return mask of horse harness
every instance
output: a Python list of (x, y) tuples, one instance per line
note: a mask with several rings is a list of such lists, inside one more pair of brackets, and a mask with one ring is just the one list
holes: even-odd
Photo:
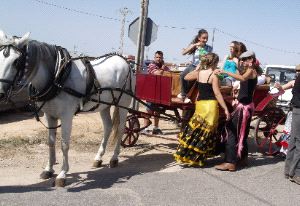
[(12, 44), (7, 44), (9, 45), (4, 45), (0, 46), (0, 51), (4, 50), (3, 51), (3, 53), (4, 57), (8, 57), (10, 54), (10, 49), (12, 48), (21, 54), (20, 57), (17, 58), (14, 63), (17, 70), (17, 72), (13, 79), (14, 80), (0, 79), (0, 82), (7, 83), (9, 86), (8, 94), (6, 98), (7, 102), (9, 100), (12, 93), (13, 87), (13, 86), (17, 84), (17, 82), (21, 81), (22, 78), (24, 74), (24, 70), (23, 69), (21, 69), (25, 67), (26, 59), (26, 54), (25, 56), (26, 51), (26, 47), (21, 48), (21, 49), (16, 46), (15, 46)]
[[(130, 82), (130, 88), (132, 88), (131, 69), (130, 68), (122, 88), (102, 88), (96, 77), (95, 72), (89, 60), (94, 60), (104, 58), (101, 63), (105, 61), (112, 56), (117, 55), (121, 57), (128, 62), (126, 58), (116, 53), (111, 53), (98, 57), (80, 57), (72, 58), (66, 49), (59, 46), (55, 46), (56, 56), (55, 71), (46, 87), (40, 91), (34, 88), (32, 84), (29, 84), (29, 99), (33, 102), (43, 102), (40, 107), (34, 106), (33, 111), (34, 109), (35, 118), (40, 122), (38, 114), (46, 102), (54, 98), (62, 91), (63, 91), (71, 95), (82, 99), (82, 105), (89, 101), (91, 101), (97, 104), (88, 111), (92, 111), (98, 108), (101, 103), (109, 105), (120, 106), (118, 104), (121, 98), (124, 93), (131, 96), (133, 95), (133, 91), (127, 91), (126, 86), (128, 79)], [(8, 100), (14, 85), (23, 78), (24, 74), (28, 75), (29, 69), (34, 64), (27, 55), (28, 45), (26, 45), (21, 49), (12, 44), (7, 45), (3, 45), (0, 47), (0, 51), (4, 49), (3, 54), (6, 58), (10, 55), (10, 49), (12, 48), (21, 54), (19, 58), (14, 62), (17, 72), (13, 80), (0, 79), (0, 81), (10, 85), (9, 94), (7, 97)], [(83, 94), (75, 90), (64, 85), (72, 70), (71, 62), (75, 60), (81, 60), (85, 67), (87, 76), (87, 82), (85, 94)], [(101, 101), (100, 95), (103, 91), (110, 91), (113, 100), (110, 102)], [(114, 90), (121, 93), (117, 98), (114, 94)], [(91, 98), (94, 94), (98, 94), (98, 99)], [(81, 107), (79, 105), (76, 114), (81, 111)], [(51, 130), (55, 128), (47, 128)]]

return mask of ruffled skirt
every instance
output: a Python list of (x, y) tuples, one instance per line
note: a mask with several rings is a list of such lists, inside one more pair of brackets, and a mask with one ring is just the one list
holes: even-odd
[(196, 102), (196, 109), (194, 114), (190, 120), (188, 124), (180, 134), (179, 132), (179, 144), (176, 152), (174, 155), (176, 162), (188, 164), (194, 166), (203, 166), (206, 159), (213, 156), (216, 144), (216, 130), (218, 125), (219, 111), (218, 102), (215, 100), (201, 100)]

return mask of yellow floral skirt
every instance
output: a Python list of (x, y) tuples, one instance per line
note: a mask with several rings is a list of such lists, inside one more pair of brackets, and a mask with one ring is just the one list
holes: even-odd
[(180, 134), (179, 132), (179, 144), (176, 152), (174, 155), (176, 162), (188, 164), (194, 166), (203, 166), (205, 160), (209, 157), (213, 156), (216, 144), (216, 130), (218, 125), (219, 111), (218, 102), (215, 100), (201, 100), (196, 102), (196, 107), (195, 112), (188, 124)]

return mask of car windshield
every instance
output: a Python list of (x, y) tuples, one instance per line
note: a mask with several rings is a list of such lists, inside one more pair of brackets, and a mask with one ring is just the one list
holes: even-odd
[(268, 67), (266, 71), (266, 74), (271, 77), (271, 83), (278, 82), (281, 84), (284, 84), (290, 81), (295, 79), (296, 75), (296, 73), (294, 69), (290, 69), (277, 67)]

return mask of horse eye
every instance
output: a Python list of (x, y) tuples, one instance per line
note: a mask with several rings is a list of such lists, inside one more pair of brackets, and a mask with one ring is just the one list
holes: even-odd
[(19, 59), (17, 59), (13, 62), (13, 66), (17, 69), (19, 68), (17, 68), (19, 64)]

